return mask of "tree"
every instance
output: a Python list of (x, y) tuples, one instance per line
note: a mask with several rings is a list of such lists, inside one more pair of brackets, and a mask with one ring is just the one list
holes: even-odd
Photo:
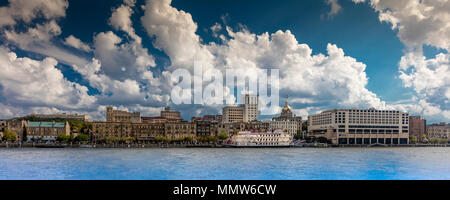
[(70, 138), (71, 137), (63, 134), (60, 135), (58, 135), (56, 139), (56, 141), (60, 142), (65, 143), (69, 142)]
[(294, 135), (294, 139), (298, 140), (303, 139), (302, 131), (299, 129), (298, 129), (296, 134)]
[(416, 136), (412, 135), (408, 138), (410, 139), (410, 143), (412, 144), (416, 144), (417, 142), (418, 141)]
[(208, 136), (208, 141), (210, 142), (214, 142), (214, 143), (218, 141), (218, 137), (216, 136)]
[(427, 140), (427, 136), (428, 135), (424, 134), (422, 136), (422, 141), (427, 141), (428, 139)]
[(74, 141), (78, 142), (82, 142), (89, 141), (89, 136), (85, 134), (81, 134), (79, 135), (74, 138)]
[(225, 130), (222, 130), (220, 134), (218, 135), (218, 139), (222, 141), (228, 139), (228, 135), (227, 135)]
[(185, 137), (184, 140), (186, 142), (192, 142), (194, 140), (193, 137), (187, 136), (189, 137)]
[(16, 141), (17, 139), (17, 134), (13, 131), (6, 129), (3, 136), (2, 140), (7, 141)]

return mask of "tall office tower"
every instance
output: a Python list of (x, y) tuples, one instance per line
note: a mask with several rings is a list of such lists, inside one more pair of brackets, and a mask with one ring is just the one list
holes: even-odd
[(354, 108), (356, 109), (339, 109), (324, 111), (318, 114), (308, 116), (308, 136), (315, 137), (324, 137), (331, 141), (334, 144), (395, 144), (408, 144), (409, 134), (409, 118), (408, 113), (392, 110), (381, 110), (371, 109), (365, 110)]
[(257, 121), (258, 119), (258, 96), (256, 95), (247, 94), (243, 95), (243, 101), (242, 101), (244, 109), (244, 116), (243, 121), (246, 122)]

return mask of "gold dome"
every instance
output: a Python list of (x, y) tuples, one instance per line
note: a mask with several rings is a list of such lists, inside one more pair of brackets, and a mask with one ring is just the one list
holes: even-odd
[(290, 106), (289, 107), (288, 102), (287, 99), (285, 105), (282, 109), (282, 111), (286, 112), (287, 111), (291, 111), (292, 110)]

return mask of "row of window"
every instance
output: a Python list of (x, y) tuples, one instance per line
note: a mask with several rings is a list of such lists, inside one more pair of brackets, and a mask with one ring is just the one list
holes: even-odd
[(408, 144), (408, 138), (339, 138), (339, 144)]

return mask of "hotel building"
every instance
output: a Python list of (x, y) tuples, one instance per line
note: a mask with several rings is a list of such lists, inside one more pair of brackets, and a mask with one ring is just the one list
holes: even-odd
[(130, 112), (118, 110), (114, 110), (113, 108), (109, 106), (107, 109), (106, 118), (107, 122), (125, 122), (140, 123), (141, 121), (140, 112)]
[(312, 115), (308, 117), (308, 137), (325, 137), (333, 144), (408, 144), (409, 136), (409, 118), (408, 113), (392, 110), (382, 110), (370, 109), (364, 110), (355, 108), (357, 109), (339, 109), (324, 111), (318, 114)]

